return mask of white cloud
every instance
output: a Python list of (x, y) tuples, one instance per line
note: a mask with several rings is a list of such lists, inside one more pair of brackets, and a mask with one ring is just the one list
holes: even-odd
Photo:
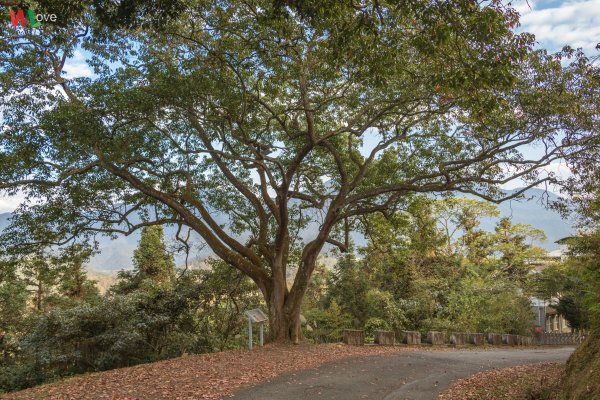
[(569, 178), (572, 174), (570, 169), (565, 163), (561, 161), (551, 163), (550, 165), (540, 168), (547, 173), (552, 173), (558, 178), (562, 180)]
[(94, 75), (93, 71), (87, 64), (85, 60), (85, 56), (78, 50), (74, 52), (73, 57), (67, 60), (63, 68), (63, 72), (66, 78), (73, 79), (71, 78), (86, 77), (90, 77)]
[(519, 13), (522, 16), (532, 11), (535, 6), (535, 2), (531, 0), (527, 1), (526, 0), (522, 0), (512, 4), (513, 8), (515, 8)]
[(10, 197), (3, 193), (0, 193), (0, 213), (13, 212), (21, 203), (24, 199), (24, 195), (20, 193)]
[[(568, 166), (562, 161), (557, 161), (546, 166), (539, 168), (539, 178), (542, 179), (551, 175), (561, 181), (570, 177), (572, 173)], [(516, 179), (500, 186), (505, 190), (523, 187), (527, 184), (522, 179)], [(551, 185), (547, 183), (542, 183), (542, 184), (535, 186), (542, 189), (547, 189), (557, 194), (560, 192), (560, 188), (555, 185)], [(512, 170), (510, 167), (508, 171)]]
[(592, 52), (596, 45), (600, 40), (600, 0), (574, 0), (557, 4), (553, 1), (539, 2), (529, 2), (531, 10), (524, 1), (514, 6), (521, 12), (521, 30), (533, 33), (538, 41), (545, 47), (553, 51), (559, 50), (565, 45), (570, 45), (574, 47), (581, 47), (588, 52)]

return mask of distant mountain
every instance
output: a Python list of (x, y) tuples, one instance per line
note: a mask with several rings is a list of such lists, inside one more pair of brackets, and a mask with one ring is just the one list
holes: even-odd
[(109, 271), (97, 271), (91, 268), (87, 268), (87, 278), (96, 282), (96, 286), (99, 290), (101, 294), (104, 294), (108, 289), (111, 286), (115, 283), (117, 279), (116, 277), (116, 273), (112, 271), (108, 272)]
[[(555, 211), (547, 208), (547, 205), (555, 202), (560, 199), (558, 195), (537, 188), (533, 188), (525, 191), (525, 199), (508, 201), (498, 205), (502, 217), (509, 217), (513, 223), (522, 223), (529, 224), (537, 228), (542, 230), (546, 233), (547, 239), (544, 243), (539, 243), (540, 246), (550, 251), (558, 249), (559, 245), (554, 242), (560, 239), (575, 233), (574, 225), (573, 221), (568, 221), (564, 219)], [(484, 230), (493, 231), (497, 219), (487, 219), (482, 222), (481, 226)]]
[[(537, 189), (529, 189), (524, 196), (529, 200), (511, 201), (498, 205), (502, 216), (509, 217), (515, 223), (526, 223), (545, 231), (548, 238), (546, 242), (537, 244), (548, 250), (555, 250), (560, 247), (554, 241), (575, 233), (571, 223), (562, 219), (556, 212), (545, 207), (544, 204), (560, 199), (556, 194)], [(131, 268), (132, 264), (131, 259), (141, 233), (137, 232), (129, 236), (113, 240), (103, 237), (98, 237), (100, 253), (94, 256), (90, 262), (90, 267), (97, 271), (113, 271)], [(315, 236), (319, 228), (315, 222), (308, 227), (300, 234), (308, 240)], [(190, 258), (202, 259), (212, 253), (208, 248), (193, 250)], [(482, 221), (482, 228), (492, 232), (498, 219), (490, 219)], [(0, 214), (0, 230), (4, 229), (9, 223), (10, 213)], [(228, 225), (229, 221), (228, 217), (218, 214), (213, 216), (219, 224)], [(175, 228), (166, 228), (165, 235), (168, 241), (174, 242)], [(366, 239), (357, 233), (353, 235), (353, 240), (359, 245), (364, 245)], [(181, 266), (184, 262), (184, 255), (176, 255), (176, 263)], [(197, 244), (201, 243), (198, 236), (192, 237), (192, 242)]]
[[(89, 263), (89, 267), (98, 272), (106, 271), (109, 272), (132, 268), (132, 256), (140, 238), (140, 230), (128, 236), (121, 236), (113, 240), (105, 236), (98, 235), (96, 238), (99, 244), (99, 253), (93, 256)], [(172, 227), (165, 227), (165, 236), (167, 243), (174, 243), (175, 239), (176, 229)], [(0, 215), (0, 231), (4, 230), (10, 223), (11, 213), (4, 213)], [(206, 250), (194, 252), (193, 256), (197, 258), (203, 258), (211, 254), (211, 250), (205, 249)], [(185, 261), (185, 255), (179, 254), (175, 256), (177, 265), (183, 265)], [(194, 243), (201, 243), (197, 235)], [(136, 222), (135, 216), (132, 222)], [(222, 220), (217, 222), (224, 223)]]

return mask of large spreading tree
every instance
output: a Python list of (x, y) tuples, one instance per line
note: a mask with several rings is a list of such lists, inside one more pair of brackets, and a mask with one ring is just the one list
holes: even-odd
[[(179, 239), (186, 241), (188, 229), (201, 236), (216, 255), (254, 280), (268, 304), (273, 338), (296, 341), (300, 338), (300, 306), (319, 254), (327, 245), (347, 250), (349, 231), (359, 229), (371, 213), (393, 214), (415, 193), (463, 192), (496, 202), (519, 195), (529, 187), (557, 179), (543, 169), (559, 158), (585, 151), (587, 142), (598, 132), (598, 69), (581, 53), (567, 49), (555, 56), (534, 48), (534, 36), (515, 32), (519, 16), (510, 6), (495, 0), (483, 3), (462, 0), (350, 1), (192, 0), (160, 12), (161, 2), (127, 1), (123, 11), (112, 2), (92, 1), (38, 2), (37, 13), (59, 7), (57, 24), (44, 23), (37, 29), (0, 25), (0, 119), (0, 190), (26, 197), (4, 242), (21, 251), (42, 242), (64, 244), (97, 234), (129, 234), (148, 225), (177, 225)], [(72, 79), (65, 72), (76, 55), (85, 54), (92, 75)], [(497, 187), (519, 178), (524, 189), (506, 194)], [(320, 225), (312, 238), (299, 234), (308, 223)], [(290, 267), (297, 269), (291, 284), (287, 282)]]

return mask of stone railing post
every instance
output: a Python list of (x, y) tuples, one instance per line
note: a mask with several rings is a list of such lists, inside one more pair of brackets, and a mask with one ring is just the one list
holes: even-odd
[(403, 331), (403, 335), (404, 335), (403, 339), (403, 343), (410, 345), (414, 345), (421, 344), (421, 336), (420, 332), (416, 331)]
[(445, 341), (444, 338), (444, 334), (441, 332), (435, 331), (431, 331), (427, 333), (427, 343), (429, 343), (433, 345), (443, 345)]
[(470, 343), (477, 346), (484, 345), (484, 337), (483, 333), (473, 333), (469, 334), (470, 339)]
[(488, 333), (487, 338), (489, 344), (492, 345), (502, 345), (502, 335), (495, 333)]
[(352, 345), (364, 345), (364, 331), (362, 330), (354, 330), (346, 329), (344, 330), (343, 331), (343, 341), (345, 344)]
[(467, 342), (467, 338), (468, 338), (466, 333), (456, 332), (452, 332), (450, 336), (450, 343), (454, 345), (465, 345)]
[(518, 344), (518, 337), (517, 335), (509, 334), (504, 334), (503, 333), (502, 338), (503, 343), (512, 346), (517, 346)]
[(392, 345), (392, 347), (395, 343), (395, 335), (393, 331), (378, 330), (374, 330), (374, 343), (380, 345)]

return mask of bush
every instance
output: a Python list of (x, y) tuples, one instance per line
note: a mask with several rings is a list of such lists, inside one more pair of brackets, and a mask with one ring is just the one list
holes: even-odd
[(9, 390), (32, 385), (55, 378), (90, 371), (96, 371), (132, 365), (178, 355), (194, 345), (193, 338), (187, 337), (186, 343), (182, 344), (182, 332), (186, 323), (186, 301), (174, 292), (161, 292), (148, 295), (140, 293), (103, 299), (99, 304), (94, 306), (83, 304), (66, 310), (56, 309), (33, 318), (30, 332), (19, 341), (19, 349), (10, 369), (4, 372), (11, 378), (3, 380), (1, 388)]
[[(243, 311), (257, 306), (259, 296), (250, 280), (228, 266), (216, 265), (212, 271), (196, 271), (184, 274), (175, 284), (154, 284), (149, 279), (139, 283), (142, 289), (123, 294), (112, 293), (101, 298), (94, 304), (81, 303), (70, 308), (56, 308), (46, 312), (32, 314), (27, 323), (26, 333), (20, 336), (7, 336), (1, 345), (1, 349), (5, 361), (0, 371), (0, 391), (10, 391), (28, 387), (60, 377), (87, 372), (123, 367), (179, 356), (185, 353), (200, 353), (236, 347), (235, 335), (243, 331), (245, 327)], [(234, 289), (227, 285), (235, 283)]]
[(374, 338), (374, 332), (377, 330), (390, 330), (391, 326), (389, 322), (383, 319), (379, 318), (370, 318), (366, 321), (364, 331), (365, 329), (365, 336), (369, 338)]
[(307, 311), (306, 316), (306, 327), (305, 329), (307, 338), (317, 343), (329, 343), (341, 341), (343, 330), (348, 328), (351, 324), (351, 317), (343, 312), (335, 300), (333, 300), (327, 309), (314, 308)]
[(367, 336), (372, 336), (373, 331), (377, 329), (393, 330), (398, 336), (407, 324), (407, 320), (402, 309), (394, 299), (392, 294), (378, 289), (370, 289), (366, 295), (366, 300), (368, 307), (368, 313), (369, 317), (365, 324), (365, 328)]

